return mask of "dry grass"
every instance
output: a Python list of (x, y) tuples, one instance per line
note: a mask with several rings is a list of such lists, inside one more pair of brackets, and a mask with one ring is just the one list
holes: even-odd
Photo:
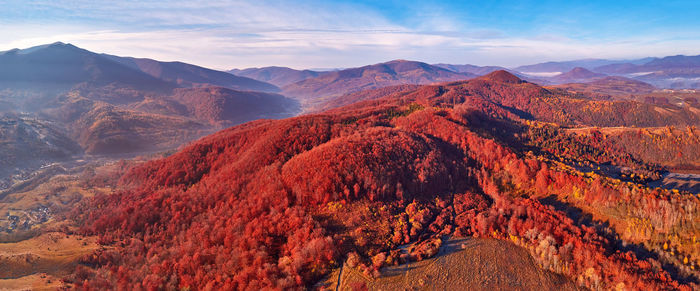
[(12, 243), (6, 243), (0, 244), (0, 278), (5, 279), (9, 279), (22, 277), (38, 273), (44, 273), (56, 276), (63, 276), (68, 274), (74, 270), (78, 263), (79, 258), (83, 256), (91, 253), (100, 247), (96, 242), (94, 238), (88, 238), (56, 232), (51, 232), (23, 241)]
[(46, 290), (55, 290), (66, 287), (68, 286), (59, 279), (61, 278), (41, 273), (43, 274), (34, 274), (14, 279), (0, 279), (0, 291), (11, 290), (31, 290), (35, 291)]
[[(509, 242), (492, 239), (461, 238), (448, 240), (441, 248), (439, 254), (434, 258), (402, 265), (383, 268), (380, 277), (375, 279), (367, 277), (358, 270), (343, 266), (338, 290), (350, 290), (363, 284), (370, 290), (576, 290), (577, 286), (562, 276), (541, 269), (526, 250)], [(325, 288), (329, 290), (336, 290), (340, 269), (333, 271), (325, 283)]]
[[(58, 213), (68, 210), (84, 198), (93, 196), (98, 193), (108, 193), (114, 190), (108, 186), (88, 186), (83, 180), (82, 167), (43, 174), (40, 170), (33, 178), (18, 184), (1, 193), (0, 198), (0, 226), (3, 230), (0, 234), (0, 290), (55, 290), (65, 286), (61, 279), (75, 270), (80, 258), (92, 253), (100, 247), (94, 238), (87, 238), (55, 231), (69, 225)], [(94, 170), (98, 173), (109, 170), (118, 165), (101, 165)], [(7, 215), (17, 217), (20, 223), (10, 228), (12, 222)]]
[[(115, 172), (118, 164), (100, 161), (86, 165), (56, 165), (36, 171), (28, 180), (17, 183), (8, 189), (0, 192), (0, 243), (15, 242), (30, 238), (47, 231), (55, 230), (66, 223), (62, 218), (61, 212), (69, 211), (82, 200), (100, 193), (108, 194), (112, 192), (114, 186), (108, 183), (93, 185), (85, 181), (91, 177), (102, 175), (106, 177), (110, 176), (109, 172)], [(86, 166), (93, 170), (88, 174), (84, 173)]]

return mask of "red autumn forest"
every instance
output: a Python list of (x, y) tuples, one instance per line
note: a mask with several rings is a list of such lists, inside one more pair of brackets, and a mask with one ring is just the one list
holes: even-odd
[[(600, 101), (536, 86), (501, 70), (478, 79), (435, 85), (395, 87), (393, 94), (352, 93), (360, 102), (323, 112), (280, 120), (259, 120), (230, 128), (200, 139), (171, 156), (132, 166), (117, 182), (120, 190), (115, 194), (94, 196), (69, 215), (85, 235), (98, 235), (100, 244), (110, 246), (82, 259), (82, 265), (67, 279), (81, 289), (166, 289), (221, 290), (300, 289), (310, 287), (343, 262), (376, 277), (381, 267), (430, 257), (448, 236), (473, 236), (507, 240), (528, 250), (539, 265), (590, 289), (691, 290), (698, 289), (698, 198), (694, 195), (645, 186), (641, 183), (672, 165), (650, 158), (649, 152), (675, 154), (682, 145), (671, 142), (674, 134), (696, 134), (697, 116), (685, 109), (668, 115), (653, 105), (632, 101)], [(673, 125), (688, 130), (654, 138), (644, 134), (588, 132), (571, 132), (569, 126), (632, 126), (646, 127)], [(651, 146), (634, 149), (618, 140), (644, 140)], [(396, 250), (405, 243), (416, 243), (407, 255)], [(610, 170), (623, 167), (624, 171), (612, 175)]]

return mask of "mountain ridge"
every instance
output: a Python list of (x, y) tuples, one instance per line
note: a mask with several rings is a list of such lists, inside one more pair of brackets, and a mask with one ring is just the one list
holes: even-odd
[(228, 71), (229, 73), (271, 83), (279, 87), (283, 87), (290, 84), (310, 78), (316, 77), (326, 72), (322, 72), (311, 70), (296, 70), (288, 67), (271, 66), (267, 67), (239, 69), (235, 69)]
[(209, 69), (181, 62), (163, 62), (151, 59), (144, 58), (120, 57), (111, 55), (103, 54), (104, 56), (135, 69), (137, 69), (154, 77), (186, 87), (219, 86), (238, 90), (251, 91), (258, 91), (274, 93), (279, 92), (279, 88), (271, 84), (244, 77), (234, 76), (225, 72)]
[(377, 88), (386, 86), (406, 84), (423, 84), (461, 80), (475, 77), (475, 75), (466, 73), (458, 73), (442, 68), (420, 62), (401, 60), (394, 60), (388, 62), (331, 72), (312, 78), (300, 81), (283, 87), (283, 94), (296, 97), (310, 104), (317, 104), (328, 98), (366, 89)]
[[(664, 263), (665, 268), (650, 266), (659, 261), (644, 254), (661, 250), (669, 231), (689, 241), (695, 215), (683, 212), (688, 205), (697, 205), (697, 198), (662, 190), (637, 187), (567, 165), (628, 165), (642, 171), (645, 165), (606, 143), (605, 137), (597, 133), (579, 138), (566, 134), (552, 124), (584, 126), (648, 125), (637, 117), (650, 115), (650, 123), (672, 123), (653, 119), (662, 115), (654, 106), (632, 101), (613, 103), (553, 92), (499, 70), (487, 76), (469, 80), (426, 85), (323, 112), (279, 120), (262, 120), (232, 127), (203, 138), (168, 157), (133, 167), (119, 180), (124, 191), (97, 196), (79, 207), (72, 215), (82, 226), (81, 233), (99, 236), (104, 245), (115, 245), (113, 250), (93, 256), (88, 262), (99, 267), (75, 274), (67, 279), (84, 288), (115, 285), (175, 288), (179, 286), (241, 289), (308, 288), (342, 265), (343, 272), (362, 272), (368, 279), (382, 277), (383, 267), (407, 264), (440, 255), (438, 250), (446, 236), (492, 238), (523, 247), (537, 264), (587, 288), (633, 286), (643, 289), (693, 289), (694, 277), (673, 270), (682, 263)], [(641, 219), (651, 220), (651, 231), (663, 233), (661, 238), (627, 231), (627, 222)], [(626, 242), (640, 243), (637, 248), (623, 248)], [(622, 111), (595, 113), (607, 107)], [(148, 256), (157, 250), (168, 255)]]
[(299, 109), (297, 102), (280, 95), (249, 90), (280, 91), (276, 86), (255, 80), (180, 62), (161, 62), (150, 59), (123, 57), (95, 53), (69, 44), (59, 42), (25, 49), (14, 49), (0, 54), (0, 107), (3, 112), (23, 112), (54, 121), (89, 154), (110, 154), (156, 150), (173, 147), (220, 128), (260, 118), (275, 118), (294, 116)]

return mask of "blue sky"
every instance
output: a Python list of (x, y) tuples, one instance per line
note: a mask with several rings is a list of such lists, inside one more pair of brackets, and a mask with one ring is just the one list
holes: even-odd
[(700, 1), (362, 1), (245, 1), (199, 0), (150, 1), (52, 0), (34, 1), (0, 0), (0, 50), (25, 47), (58, 41), (69, 42), (92, 51), (165, 60), (179, 60), (219, 69), (275, 65), (291, 66), (295, 68), (350, 67), (398, 59), (464, 64), (516, 66), (551, 60), (565, 60), (585, 58), (610, 58), (621, 59), (682, 54), (700, 55)]

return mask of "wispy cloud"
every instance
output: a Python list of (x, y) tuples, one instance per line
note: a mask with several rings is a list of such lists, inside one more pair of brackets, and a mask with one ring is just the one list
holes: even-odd
[(365, 5), (331, 3), (315, 1), (273, 3), (236, 1), (170, 1), (165, 4), (159, 1), (118, 1), (106, 3), (99, 1), (32, 1), (31, 8), (24, 3), (11, 4), (5, 12), (0, 12), (0, 49), (20, 48), (58, 41), (68, 42), (93, 51), (121, 55), (183, 61), (220, 69), (251, 66), (284, 65), (300, 68), (313, 67), (349, 67), (400, 58), (440, 62), (509, 65), (513, 66), (546, 60), (598, 57), (603, 58), (623, 58), (677, 54), (697, 54), (700, 41), (697, 33), (658, 37), (634, 37), (596, 40), (567, 37), (561, 33), (518, 35), (501, 30), (465, 22), (440, 7), (423, 8), (413, 12), (417, 20), (397, 21)]

